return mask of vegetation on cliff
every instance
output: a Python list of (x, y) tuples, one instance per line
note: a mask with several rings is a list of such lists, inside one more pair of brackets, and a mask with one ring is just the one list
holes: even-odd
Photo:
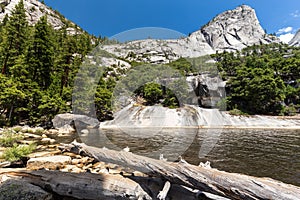
[(294, 114), (299, 110), (300, 106), (300, 48), (292, 47), (282, 44), (270, 44), (268, 45), (256, 45), (246, 48), (241, 51), (235, 53), (231, 52), (225, 52), (213, 55), (217, 62), (218, 68), (221, 73), (223, 78), (228, 81), (227, 86), (227, 103), (228, 109), (238, 109), (249, 114), (257, 114), (290, 115)]

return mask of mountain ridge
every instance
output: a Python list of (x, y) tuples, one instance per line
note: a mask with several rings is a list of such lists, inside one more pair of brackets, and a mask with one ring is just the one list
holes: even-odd
[(255, 44), (262, 44), (279, 43), (280, 41), (276, 36), (268, 35), (261, 26), (257, 17), (254, 9), (246, 5), (242, 5), (234, 9), (226, 11), (218, 15), (205, 25), (201, 27), (201, 29), (192, 33), (187, 38), (164, 40), (150, 39), (126, 42), (122, 44), (104, 45), (101, 48), (106, 51), (119, 57), (125, 58), (130, 61), (134, 61), (155, 63), (168, 63), (182, 57), (197, 57), (212, 54), (221, 51), (236, 51)]
[[(101, 49), (106, 51), (118, 57), (131, 61), (155, 63), (168, 63), (182, 57), (197, 57), (205, 55), (213, 54), (220, 51), (236, 51), (255, 44), (259, 44), (280, 43), (279, 39), (266, 33), (261, 26), (257, 17), (254, 9), (246, 5), (241, 5), (234, 9), (225, 11), (215, 17), (197, 31), (193, 32), (186, 38), (163, 40), (150, 39), (133, 41), (122, 44), (106, 45), (101, 46)], [(49, 23), (56, 29), (60, 29), (70, 22), (73, 28), (68, 28), (68, 33), (75, 34), (79, 31), (74, 28), (76, 25), (64, 17), (58, 12), (37, 0), (23, 0), (26, 13), (29, 24), (35, 24), (41, 16), (47, 14)], [(15, 6), (20, 0), (0, 0), (1, 9), (0, 10), (0, 20), (4, 20), (3, 19), (7, 13), (9, 15)], [(114, 61), (109, 64), (116, 64)]]

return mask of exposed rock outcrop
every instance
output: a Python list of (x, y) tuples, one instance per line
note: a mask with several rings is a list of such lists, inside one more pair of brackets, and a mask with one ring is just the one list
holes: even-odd
[(300, 29), (299, 29), (293, 38), (289, 43), (289, 45), (297, 47), (300, 47)]
[(101, 128), (109, 128), (116, 127), (120, 128), (133, 127), (139, 128), (148, 127), (193, 127), (216, 128), (277, 128), (300, 129), (300, 123), (299, 119), (282, 119), (275, 116), (262, 116), (258, 115), (252, 116), (235, 116), (231, 115), (226, 112), (221, 112), (217, 109), (207, 109), (189, 105), (178, 109), (170, 109), (160, 106), (150, 106), (146, 107), (140, 106), (130, 105), (115, 113), (114, 120), (101, 123)]
[[(48, 21), (55, 29), (59, 29), (63, 27), (64, 25), (64, 21), (63, 23), (62, 19), (66, 20), (64, 17), (57, 12), (53, 10), (46, 5), (37, 0), (23, 0), (28, 22), (32, 25), (36, 23), (42, 16), (47, 15), (48, 19)], [(6, 14), (10, 15), (12, 11), (15, 7), (20, 1), (21, 0), (0, 0), (0, 6), (1, 4), (0, 13), (0, 20), (1, 22), (4, 18)]]
[(216, 51), (222, 51), (226, 50), (229, 51), (240, 50), (248, 46), (255, 44), (265, 44), (279, 42), (279, 39), (266, 33), (261, 26), (256, 15), (255, 10), (248, 6), (242, 5), (233, 10), (227, 11), (217, 16), (211, 21), (200, 29), (200, 30), (193, 33), (189, 36), (185, 38), (170, 40), (160, 40), (152, 39), (133, 41), (123, 44), (105, 45), (100, 48), (118, 57), (125, 58), (130, 61), (135, 60), (135, 61), (155, 63), (167, 63), (182, 57), (196, 57), (216, 53)]
[[(261, 43), (265, 44), (278, 41), (275, 37), (266, 34), (266, 33), (261, 26), (256, 15), (255, 10), (250, 7), (246, 5), (241, 6), (236, 8), (237, 9), (227, 11), (221, 14), (216, 17), (201, 29), (200, 31), (204, 36), (208, 44), (215, 50), (239, 50), (248, 46)], [(193, 34), (200, 34), (199, 31)]]

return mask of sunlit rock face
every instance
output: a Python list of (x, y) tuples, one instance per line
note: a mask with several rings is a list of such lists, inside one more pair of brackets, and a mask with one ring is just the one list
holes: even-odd
[(217, 109), (209, 109), (201, 108), (197, 106), (187, 105), (181, 108), (175, 109), (170, 109), (160, 106), (139, 106), (132, 104), (115, 113), (115, 118), (114, 120), (101, 123), (101, 128), (117, 127), (123, 130), (131, 130), (137, 128), (172, 127), (188, 127), (227, 128), (288, 128), (299, 128), (300, 124), (299, 120), (295, 119), (281, 119), (275, 116), (261, 116), (257, 115), (253, 116), (233, 116), (226, 112), (222, 112)]
[(128, 42), (123, 44), (105, 45), (101, 48), (119, 57), (122, 57), (131, 60), (154, 63), (167, 63), (182, 57), (197, 57), (215, 53), (218, 51), (231, 51), (240, 50), (248, 46), (255, 44), (262, 44), (277, 43), (280, 41), (277, 37), (266, 34), (264, 30), (261, 26), (257, 17), (255, 10), (248, 6), (242, 5), (233, 10), (230, 10), (220, 14), (197, 31), (184, 38), (169, 40), (148, 39)]
[[(32, 25), (36, 23), (42, 16), (47, 15), (48, 19), (48, 21), (55, 29), (59, 29), (63, 27), (64, 25), (62, 19), (66, 19), (64, 17), (44, 4), (37, 0), (23, 0), (25, 9), (26, 11), (27, 19), (30, 25)], [(4, 20), (5, 15), (10, 15), (12, 11), (15, 7), (20, 1), (21, 0), (0, 0), (0, 6), (1, 4), (0, 13), (0, 21)]]
[(208, 44), (215, 50), (239, 50), (248, 46), (261, 43), (265, 44), (274, 42), (278, 42), (277, 38), (273, 36), (267, 35), (261, 26), (257, 17), (255, 10), (250, 7), (246, 5), (241, 6), (236, 8), (237, 9), (227, 11), (221, 14), (216, 17), (201, 29), (200, 31), (204, 36)]
[(297, 47), (300, 47), (300, 31), (299, 29), (293, 38), (289, 43), (289, 45)]

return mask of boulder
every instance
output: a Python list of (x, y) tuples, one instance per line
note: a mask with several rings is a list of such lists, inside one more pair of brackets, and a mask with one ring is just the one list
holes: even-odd
[(39, 139), (43, 137), (42, 136), (30, 133), (25, 133), (23, 134), (25, 139), (31, 138), (35, 139)]
[(59, 131), (55, 129), (50, 129), (49, 131), (48, 129), (48, 134), (50, 134), (54, 135), (58, 134)]
[(24, 125), (20, 131), (23, 133), (33, 133), (34, 132), (32, 128), (26, 125), (25, 126)]
[(40, 187), (36, 186), (24, 181), (16, 179), (12, 179), (8, 177), (4, 176), (0, 176), (0, 200), (30, 200), (52, 200), (53, 198), (52, 194), (49, 193), (41, 189)]
[(31, 170), (47, 169), (54, 170), (63, 168), (66, 165), (71, 164), (71, 157), (67, 156), (50, 156), (48, 157), (32, 158), (28, 160), (27, 164), (27, 168)]
[(44, 138), (40, 141), (44, 143), (54, 144), (56, 141), (55, 139), (48, 138)]
[(47, 157), (60, 154), (62, 152), (58, 150), (59, 151), (51, 151), (51, 152), (49, 151), (35, 152), (28, 155), (29, 158), (45, 157)]
[(88, 126), (92, 127), (96, 127), (99, 126), (99, 121), (96, 119), (85, 115), (81, 115), (75, 114), (66, 113), (64, 114), (60, 114), (56, 115), (52, 121), (55, 128), (61, 128), (65, 126), (65, 125), (74, 126), (74, 124), (76, 128), (86, 127)]
[(75, 129), (71, 126), (68, 124), (64, 125), (64, 126), (59, 128), (58, 131), (58, 136), (63, 136), (68, 135), (75, 132)]
[(26, 145), (34, 144), (36, 141), (30, 140), (23, 140), (19, 142)]

